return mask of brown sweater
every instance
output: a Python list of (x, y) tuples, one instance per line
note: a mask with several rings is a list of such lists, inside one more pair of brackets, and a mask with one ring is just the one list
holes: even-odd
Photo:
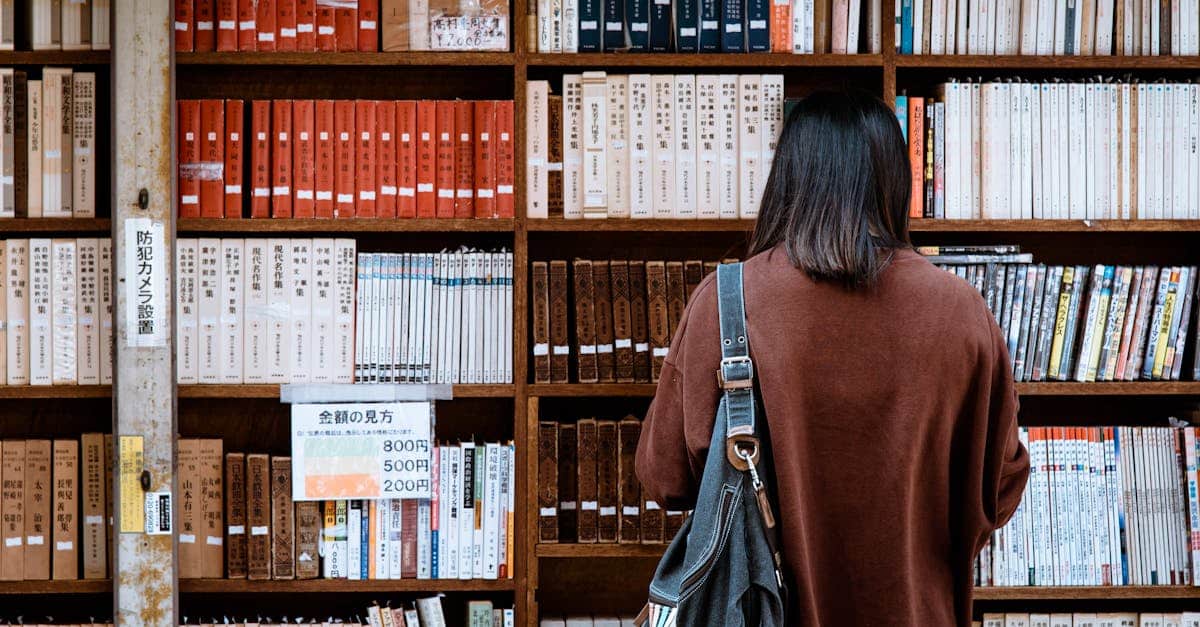
[[(817, 626), (878, 625), (970, 625), (973, 561), (993, 530), (1007, 521), (1019, 502), (1028, 474), (1028, 456), (1017, 436), (1017, 399), (1004, 339), (979, 293), (964, 281), (938, 269), (911, 250), (897, 251), (875, 287), (859, 292), (812, 280), (791, 265), (779, 249), (753, 257), (745, 264), (744, 283), (749, 342), (772, 439), (783, 549), (791, 584), (790, 619), (794, 624)], [(672, 509), (693, 506), (719, 398), (715, 376), (720, 358), (715, 272), (697, 288), (671, 345), (653, 403), (647, 413), (637, 454), (637, 473), (647, 492)]]

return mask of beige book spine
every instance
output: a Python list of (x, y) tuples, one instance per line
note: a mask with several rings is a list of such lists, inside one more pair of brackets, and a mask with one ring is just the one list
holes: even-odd
[(176, 516), (178, 527), (178, 578), (183, 579), (201, 578), (203, 570), (203, 555), (197, 539), (201, 517), (201, 477), (199, 459), (199, 441), (195, 439), (181, 438), (177, 444), (176, 480), (178, 488), (174, 506), (178, 511)]
[(72, 99), (73, 103), (72, 185), (73, 191), (72, 209), (74, 218), (95, 218), (96, 191), (95, 168), (96, 106), (96, 75), (91, 72), (80, 72), (73, 75)]
[(27, 206), (26, 211), (29, 218), (43, 217), (43, 129), (44, 125), (43, 96), (43, 80), (28, 80), (27, 85), (27, 125), (26, 129), (27, 139)]
[(5, 440), (0, 446), (0, 471), (3, 477), (3, 489), (0, 498), (0, 511), (2, 511), (3, 524), (0, 533), (3, 539), (3, 544), (0, 548), (0, 580), (11, 581), (24, 579), (25, 495), (25, 440)]
[(215, 438), (198, 439), (197, 450), (200, 481), (200, 518), (196, 534), (196, 539), (201, 557), (201, 569), (200, 576), (204, 578), (221, 578), (225, 577), (224, 519), (223, 440)]
[(83, 578), (88, 579), (102, 579), (107, 577), (107, 558), (106, 525), (104, 520), (106, 496), (106, 486), (104, 480), (104, 436), (100, 433), (86, 433), (81, 436), (82, 469), (81, 490), (83, 525)]
[(93, 50), (109, 50), (111, 37), (110, 32), (111, 6), (111, 0), (92, 0), (91, 43)]
[(96, 385), (100, 383), (100, 342), (98, 286), (98, 266), (99, 247), (97, 238), (81, 238), (77, 240), (76, 270), (77, 304), (78, 309), (77, 324), (77, 365), (79, 385)]
[(6, 308), (6, 384), (11, 385), (29, 385), (29, 272), (29, 239), (13, 239), (5, 241), (5, 276), (4, 280)]
[(7, 266), (8, 258), (7, 248), (8, 242), (0, 239), (0, 382), (6, 382), (8, 378), (7, 326), (9, 317), (8, 312), (8, 292), (7, 286), (9, 279), (9, 274)]
[(51, 262), (52, 268), (51, 311), (52, 325), (52, 385), (73, 385), (78, 383), (78, 377), (76, 356), (78, 349), (77, 327), (78, 307), (76, 288), (77, 277), (76, 272), (77, 242), (72, 238), (57, 238), (52, 241)]
[(25, 526), (24, 576), (25, 580), (46, 580), (50, 578), (50, 527), (52, 523), (52, 510), (51, 497), (53, 493), (52, 476), (52, 444), (50, 440), (26, 440), (25, 445), (25, 495), (24, 508)]
[(47, 68), (43, 71), (42, 90), (41, 142), (42, 154), (42, 217), (72, 217), (69, 208), (64, 208), (64, 200), (62, 196), (63, 161), (63, 137), (61, 132), (63, 104), (63, 83), (69, 75), (63, 70), (56, 68)]
[(59, 104), (58, 128), (61, 135), (61, 176), (59, 180), (62, 214), (66, 217), (74, 217), (74, 89), (73, 70), (64, 70), (61, 85), (61, 96)]
[(92, 3), (75, 0), (66, 0), (61, 3), (62, 50), (92, 50)]
[(53, 444), (53, 500), (52, 565), (51, 570), (53, 580), (74, 580), (79, 578), (78, 563), (78, 519), (79, 443), (75, 440), (55, 440)]
[(99, 345), (99, 354), (100, 382), (103, 386), (112, 384), (113, 358), (113, 294), (111, 244), (111, 238), (99, 238), (98, 243), (97, 281), (98, 289), (98, 308), (100, 336)]

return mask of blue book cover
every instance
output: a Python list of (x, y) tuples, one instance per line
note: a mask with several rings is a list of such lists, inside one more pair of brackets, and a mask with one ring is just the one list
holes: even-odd
[(625, 9), (624, 0), (604, 0), (603, 45), (605, 51), (612, 51), (625, 49), (624, 17)]
[(902, 0), (901, 5), (901, 26), (900, 49), (900, 54), (913, 54), (913, 0)]
[(701, 0), (675, 0), (675, 31), (676, 53), (699, 52), (699, 9), (698, 4)]
[(367, 501), (360, 501), (361, 520), (360, 529), (360, 577), (363, 581), (369, 579), (369, 568), (370, 560), (376, 557), (370, 553), (370, 545), (369, 504)]
[(578, 48), (579, 52), (601, 52), (601, 27), (602, 13), (601, 0), (579, 0), (579, 25)]
[(700, 0), (700, 15), (699, 48), (701, 52), (718, 52), (721, 48), (721, 27), (722, 5), (721, 0)]
[(745, 11), (741, 0), (722, 0), (721, 17), (721, 52), (737, 53), (745, 52)]
[(770, 52), (769, 22), (770, 10), (770, 0), (746, 0), (747, 48), (748, 52)]
[(652, 52), (671, 52), (671, 27), (672, 23), (671, 0), (649, 0), (651, 3), (649, 7), (650, 12), (649, 29), (649, 47)]
[(650, 50), (649, 39), (649, 0), (625, 0), (625, 16), (629, 39), (629, 50), (633, 52), (646, 52)]
[(908, 106), (908, 97), (905, 95), (897, 95), (895, 98), (895, 111), (906, 145), (908, 141), (908, 116), (907, 112)]

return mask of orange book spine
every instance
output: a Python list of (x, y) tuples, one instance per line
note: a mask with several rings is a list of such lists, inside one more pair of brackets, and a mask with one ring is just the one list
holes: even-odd
[(358, 100), (356, 104), (355, 116), (357, 131), (355, 139), (356, 155), (356, 176), (355, 176), (357, 195), (356, 217), (372, 218), (377, 217), (376, 206), (376, 187), (377, 183), (376, 160), (376, 102), (372, 100)]
[(358, 8), (339, 6), (334, 10), (336, 51), (356, 51), (358, 47)]
[(224, 101), (215, 99), (200, 100), (200, 162), (198, 166), (200, 216), (208, 218), (224, 217)]
[(436, 125), (436, 101), (423, 100), (416, 103), (416, 218), (435, 218), (435, 193), (434, 189), (436, 161), (435, 139)]
[(237, 33), (238, 51), (255, 51), (257, 47), (257, 0), (237, 0)]
[(379, 50), (379, 30), (380, 4), (379, 0), (358, 0), (358, 23), (357, 46), (358, 51), (371, 52)]
[(295, 51), (297, 48), (296, 44), (297, 30), (296, 0), (274, 0), (276, 7), (276, 51)]
[(175, 0), (174, 7), (174, 26), (175, 48), (176, 52), (193, 52), (195, 43), (194, 28), (193, 0)]
[(238, 31), (237, 27), (238, 9), (238, 0), (216, 0), (216, 51), (236, 51), (238, 47)]
[(375, 166), (377, 183), (376, 211), (379, 218), (395, 218), (397, 214), (396, 151), (396, 115), (397, 103), (393, 101), (378, 101), (376, 105), (376, 143), (377, 149)]
[(925, 150), (924, 152), (924, 98), (909, 96), (908, 101), (908, 110), (909, 128), (908, 132), (911, 179), (910, 218), (919, 218), (923, 217)]
[(334, 100), (316, 100), (314, 108), (314, 126), (316, 138), (314, 166), (315, 174), (314, 187), (315, 191), (314, 206), (315, 218), (332, 218), (334, 214), (334, 201), (333, 197), (335, 165), (334, 142)]
[(296, 0), (296, 50), (304, 52), (316, 51), (316, 0)]
[(215, 6), (215, 0), (195, 0), (194, 7), (195, 27), (194, 38), (194, 51), (199, 52), (210, 52), (216, 49), (216, 34), (214, 26)]
[(291, 147), (292, 117), (292, 101), (287, 99), (272, 100), (272, 127), (273, 135), (271, 197), (271, 216), (275, 218), (289, 218), (293, 217), (292, 204), (292, 151)]
[(410, 100), (397, 101), (396, 131), (397, 138), (397, 218), (416, 218), (417, 194), (417, 145), (418, 141), (417, 120), (418, 102)]
[(251, 218), (263, 218), (270, 217), (271, 171), (271, 102), (266, 100), (253, 100), (251, 104), (251, 128), (252, 138), (250, 154), (251, 198)]
[(475, 103), (468, 101), (454, 101), (455, 145), (455, 193), (454, 218), (472, 218), (475, 212), (474, 191), (474, 115)]
[(498, 142), (496, 191), (497, 199), (497, 208), (496, 217), (505, 218), (514, 218), (515, 154), (514, 111), (514, 102), (510, 100), (497, 102), (496, 113)]
[(455, 101), (439, 100), (436, 104), (436, 132), (435, 153), (436, 164), (435, 185), (436, 193), (435, 216), (439, 218), (453, 218), (455, 214), (455, 145), (456, 141), (455, 126)]
[(201, 130), (200, 105), (199, 100), (179, 100), (178, 105), (178, 130), (179, 140), (178, 157), (179, 217), (200, 217), (198, 165), (200, 150), (199, 138)]
[(244, 104), (242, 100), (233, 99), (225, 101), (225, 155), (224, 218), (238, 218), (242, 217), (244, 150), (243, 138), (244, 124)]
[(475, 142), (474, 149), (474, 175), (475, 199), (474, 218), (487, 218), (494, 217), (496, 210), (496, 198), (495, 191), (497, 148), (495, 132), (496, 103), (492, 101), (480, 101), (475, 104), (474, 119)]
[(356, 216), (355, 205), (355, 194), (356, 190), (355, 179), (355, 133), (356, 129), (355, 102), (351, 100), (335, 100), (335, 138), (334, 142), (335, 160), (334, 193), (335, 205), (334, 218), (352, 218)]
[(792, 27), (791, 4), (790, 0), (773, 0), (771, 4), (770, 25), (770, 37), (771, 51), (777, 53), (792, 53), (793, 49), (792, 36)]
[(277, 47), (276, 35), (277, 23), (276, 7), (275, 0), (257, 0), (256, 9), (256, 33), (257, 51), (275, 51)]
[(293, 121), (293, 218), (315, 218), (315, 166), (314, 102), (310, 100), (294, 100), (292, 109)]
[(318, 51), (326, 51), (331, 52), (337, 50), (336, 43), (335, 12), (334, 7), (321, 5), (316, 7), (316, 27), (315, 44)]

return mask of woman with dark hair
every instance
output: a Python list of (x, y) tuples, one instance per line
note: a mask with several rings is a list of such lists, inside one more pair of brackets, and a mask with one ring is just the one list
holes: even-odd
[[(769, 425), (781, 546), (789, 591), (788, 623), (800, 625), (970, 625), (974, 559), (992, 532), (1005, 523), (1018, 505), (1028, 474), (1028, 455), (1017, 438), (1017, 400), (1006, 343), (980, 294), (964, 281), (932, 266), (912, 249), (907, 232), (910, 178), (904, 141), (893, 112), (880, 100), (865, 93), (819, 92), (802, 99), (788, 117), (767, 182), (743, 274), (746, 323), (756, 385)], [(637, 450), (637, 473), (647, 494), (669, 509), (693, 508), (721, 392), (716, 376), (721, 358), (714, 273), (697, 287), (672, 342)]]

